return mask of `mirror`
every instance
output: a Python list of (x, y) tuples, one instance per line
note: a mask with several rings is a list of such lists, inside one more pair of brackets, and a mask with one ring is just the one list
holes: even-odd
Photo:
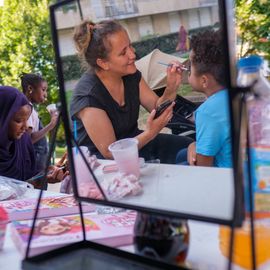
[[(241, 222), (243, 208), (241, 196), (241, 179), (236, 179), (231, 152), (231, 145), (235, 145), (231, 134), (234, 134), (235, 127), (231, 116), (231, 76), (229, 67), (235, 43), (227, 38), (232, 36), (233, 25), (227, 25), (225, 8), (229, 1), (216, 0), (186, 1), (173, 0), (139, 1), (134, 0), (82, 1), (64, 1), (51, 7), (52, 27), (60, 87), (63, 115), (74, 181), (75, 195), (82, 200), (139, 210), (227, 224), (233, 221), (237, 224)], [(132, 162), (132, 166), (140, 167), (138, 177), (120, 174), (119, 167), (114, 160), (102, 159), (99, 151), (92, 151), (95, 147), (86, 147), (90, 136), (92, 141), (100, 142), (99, 137), (110, 141), (112, 130), (108, 129), (96, 134), (95, 127), (87, 132), (81, 133), (88, 121), (82, 122), (78, 116), (81, 110), (78, 110), (80, 100), (84, 99), (90, 89), (83, 85), (86, 92), (79, 92), (78, 82), (84, 73), (77, 56), (73, 39), (74, 27), (87, 19), (97, 23), (103, 20), (116, 20), (126, 31), (136, 54), (136, 68), (140, 70), (143, 78), (157, 95), (162, 95), (166, 84), (168, 63), (178, 60), (178, 68), (182, 69), (182, 81), (177, 92), (180, 96), (191, 97), (191, 102), (186, 100), (176, 100), (175, 107), (180, 106), (179, 110), (174, 109), (174, 115), (164, 132), (177, 134), (183, 140), (190, 135), (179, 134), (182, 127), (186, 131), (195, 131), (193, 122), (186, 121), (198, 107), (198, 103), (212, 99), (213, 93), (197, 91), (192, 72), (196, 61), (190, 50), (190, 46), (196, 46), (193, 37), (208, 30), (217, 31), (222, 28), (222, 41), (218, 51), (224, 58), (221, 77), (226, 81), (229, 95), (224, 94), (213, 112), (206, 116), (202, 108), (200, 117), (196, 113), (196, 139), (201, 138), (202, 134), (198, 134), (199, 126), (205, 131), (205, 124), (212, 122), (211, 117), (220, 124), (208, 126), (214, 133), (213, 138), (220, 137), (224, 140), (219, 153), (207, 155), (219, 155), (224, 163), (217, 164), (217, 158), (210, 159), (211, 167), (199, 166), (176, 165), (174, 161), (164, 162), (157, 154), (142, 156), (139, 150), (140, 159)], [(140, 116), (138, 120), (139, 129), (144, 130), (150, 107), (142, 97), (138, 96), (143, 105), (139, 110)], [(166, 155), (171, 152), (176, 158), (175, 150), (180, 150), (176, 144), (170, 146), (164, 142), (154, 149)], [(115, 62), (100, 61), (99, 65), (103, 71), (114, 68), (114, 72), (119, 72), (121, 62)], [(100, 93), (108, 98), (108, 90), (103, 88), (108, 82), (97, 75), (96, 82), (103, 87)], [(212, 56), (217, 52), (210, 46), (208, 51), (209, 63), (202, 72), (208, 74)], [(208, 78), (201, 76), (205, 83), (207, 89), (214, 88), (219, 92), (223, 89), (212, 85)], [(129, 121), (125, 117), (114, 124), (120, 128)], [(102, 111), (102, 107), (95, 101), (93, 106)], [(111, 51), (117, 47), (110, 38)], [(180, 113), (180, 118), (174, 123), (176, 113)], [(95, 124), (100, 125), (100, 119), (94, 119)], [(126, 103), (120, 100), (119, 104), (125, 107)], [(128, 160), (133, 155), (128, 152)], [(73, 102), (76, 94), (77, 103)], [(217, 72), (214, 67), (211, 72)], [(199, 119), (205, 119), (198, 124)], [(98, 150), (103, 149), (99, 144)], [(121, 58), (121, 54), (114, 56)], [(93, 102), (89, 97), (89, 104)], [(134, 100), (138, 97), (134, 94)], [(93, 126), (92, 120), (89, 126)], [(119, 135), (118, 139), (124, 139)], [(110, 117), (105, 118), (110, 121)]]

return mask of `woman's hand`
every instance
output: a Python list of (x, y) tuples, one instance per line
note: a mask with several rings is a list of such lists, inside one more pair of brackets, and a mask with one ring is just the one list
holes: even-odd
[(175, 104), (175, 102), (173, 102), (168, 108), (164, 110), (164, 111), (160, 116), (155, 119), (154, 119), (156, 112), (155, 108), (150, 114), (147, 120), (145, 132), (147, 132), (152, 135), (151, 136), (153, 139), (161, 130), (161, 129), (165, 127), (171, 119), (173, 115), (173, 107)]
[(167, 69), (167, 86), (164, 93), (166, 95), (167, 99), (174, 100), (176, 95), (176, 92), (181, 82), (182, 78), (182, 73), (181, 66), (182, 66), (180, 62), (176, 61), (172, 61), (171, 63), (170, 61), (170, 65)]

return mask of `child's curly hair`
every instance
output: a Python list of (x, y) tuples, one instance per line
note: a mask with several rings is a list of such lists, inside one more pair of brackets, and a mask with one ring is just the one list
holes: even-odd
[(212, 75), (220, 85), (226, 86), (225, 66), (224, 45), (224, 40), (222, 36), (222, 31), (220, 30), (217, 31), (213, 30), (206, 30), (208, 31), (200, 32), (192, 36), (190, 42), (191, 49), (192, 49), (194, 54), (191, 60), (196, 69), (196, 73), (199, 75), (206, 73), (208, 73)]

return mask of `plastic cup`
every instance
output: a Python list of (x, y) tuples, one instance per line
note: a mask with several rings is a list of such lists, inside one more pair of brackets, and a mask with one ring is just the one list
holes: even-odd
[(57, 111), (57, 109), (56, 104), (50, 104), (45, 108), (47, 109), (49, 113), (53, 113)]
[(138, 140), (133, 138), (128, 138), (120, 140), (119, 140), (111, 144), (108, 149), (111, 152), (120, 172), (127, 174), (132, 174), (136, 176), (137, 177), (139, 177), (140, 173), (139, 159), (138, 154)]

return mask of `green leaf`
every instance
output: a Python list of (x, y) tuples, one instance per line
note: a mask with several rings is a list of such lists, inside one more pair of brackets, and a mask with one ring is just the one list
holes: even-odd
[(236, 8), (236, 20), (237, 28), (238, 40), (240, 40), (240, 57), (253, 53), (259, 54), (263, 56), (267, 59), (270, 59), (270, 5), (269, 0), (235, 0)]
[[(52, 2), (48, 0), (5, 0), (4, 5), (0, 10), (0, 84), (5, 85), (11, 85), (20, 89), (20, 80), (19, 76), (24, 72), (40, 73), (48, 82), (49, 87), (48, 96), (48, 103), (56, 103), (58, 100), (58, 88), (54, 58), (54, 54), (50, 30), (49, 15), (48, 5)], [(45, 104), (38, 107), (39, 114), (44, 124), (48, 123), (50, 119), (49, 115), (45, 108)], [(63, 138), (63, 131), (61, 137)]]

